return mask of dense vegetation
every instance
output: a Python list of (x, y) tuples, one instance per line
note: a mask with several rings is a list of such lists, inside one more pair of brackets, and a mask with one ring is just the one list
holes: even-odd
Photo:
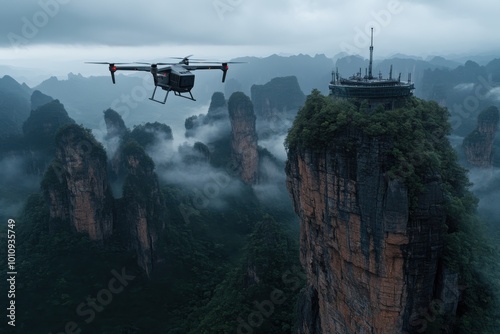
[(434, 102), (429, 102), (414, 98), (407, 100), (404, 107), (392, 110), (385, 110), (381, 107), (370, 109), (368, 104), (345, 100), (334, 100), (321, 94), (317, 91), (313, 91), (299, 112), (285, 143), (288, 150), (322, 150), (336, 148), (351, 154), (355, 154), (360, 134), (393, 143), (386, 153), (387, 160), (393, 162), (386, 168), (390, 178), (400, 178), (407, 184), (414, 206), (417, 195), (421, 191), (424, 178), (431, 173), (439, 173), (447, 200), (447, 214), (446, 225), (448, 232), (445, 237), (444, 260), (449, 267), (459, 273), (459, 284), (465, 288), (454, 325), (458, 333), (498, 333), (500, 322), (499, 304), (500, 274), (498, 248), (483, 232), (483, 225), (476, 216), (477, 200), (468, 189), (470, 185), (465, 170), (458, 164), (456, 155), (446, 137), (450, 132), (447, 110)]
[[(37, 193), (29, 198), (22, 213), (16, 220), (19, 296), (17, 326), (18, 332), (35, 333), (61, 333), (68, 322), (74, 322), (83, 333), (127, 334), (152, 333), (234, 333), (242, 320), (256, 333), (291, 333), (295, 317), (294, 309), (296, 297), (303, 285), (303, 278), (298, 261), (298, 246), (296, 242), (296, 231), (290, 231), (287, 226), (296, 219), (290, 208), (267, 208), (262, 205), (250, 187), (238, 186), (238, 193), (221, 194), (217, 199), (225, 203), (223, 207), (197, 205), (191, 189), (163, 183), (159, 198), (162, 203), (146, 203), (153, 223), (163, 227), (156, 256), (159, 260), (150, 280), (139, 267), (133, 253), (127, 250), (117, 230), (112, 239), (100, 245), (68, 229), (49, 230), (49, 215), (46, 196)], [(126, 177), (123, 186), (123, 197), (115, 201), (118, 216), (129, 208), (122, 205), (131, 199), (135, 201), (151, 201), (156, 176), (153, 172), (155, 165), (142, 146), (151, 144), (150, 131), (141, 127), (133, 137), (128, 131), (123, 134), (124, 144), (120, 147), (122, 160), (132, 155), (141, 166)], [(123, 270), (134, 278), (105, 305), (98, 302), (101, 290), (109, 290), (108, 283)], [(55, 136), (59, 142), (71, 131), (70, 139), (95, 142), (90, 132), (78, 125), (66, 125), (61, 128)], [(230, 158), (229, 142), (226, 138), (216, 143), (217, 147), (211, 158), (213, 168), (226, 166)], [(59, 182), (50, 167), (42, 184)], [(209, 154), (207, 146), (198, 142), (192, 149), (205, 155)], [(254, 321), (249, 316), (256, 312), (264, 312), (262, 323)], [(93, 153), (105, 158), (103, 147), (99, 143)], [(6, 267), (3, 247), (0, 251), (0, 266)], [(168, 133), (165, 127), (153, 126), (161, 133)], [(97, 307), (91, 318), (92, 301), (93, 297)], [(260, 311), (253, 301), (265, 306), (264, 311)], [(0, 234), (0, 243), (5, 244), (5, 234)], [(272, 313), (268, 302), (273, 295)], [(130, 137), (141, 140), (142, 145)], [(122, 161), (122, 165), (127, 166), (127, 161)]]
[(57, 100), (55, 100), (41, 106), (37, 109), (32, 111), (29, 118), (23, 123), (23, 132), (26, 143), (29, 143), (30, 149), (42, 149), (53, 148), (54, 144), (54, 135), (59, 127), (68, 124), (73, 124), (74, 122), (68, 115), (63, 105)]
[(336, 100), (323, 96), (317, 91), (313, 91), (306, 101), (305, 105), (298, 114), (285, 142), (285, 146), (289, 149), (301, 149), (305, 148), (316, 149), (339, 147), (354, 155), (360, 143), (357, 134), (362, 133), (370, 137), (378, 137), (394, 145), (387, 153), (388, 160), (392, 162), (388, 168), (388, 175), (392, 178), (400, 178), (409, 185), (410, 193), (410, 198), (415, 199), (418, 192), (422, 190), (422, 179), (429, 171), (435, 171), (448, 165), (452, 152), (447, 152), (445, 136), (451, 131), (447, 121), (448, 112), (434, 102), (428, 102), (415, 98), (409, 99), (404, 107), (387, 111), (380, 105), (374, 111), (365, 103), (343, 100)]
[(152, 144), (159, 138), (163, 140), (173, 140), (172, 129), (167, 125), (157, 122), (151, 123), (147, 123), (142, 125), (135, 126), (131, 132), (130, 137), (135, 140), (141, 145), (145, 147)]
[[(162, 237), (163, 250), (161, 254), (163, 261), (152, 280), (148, 280), (138, 266), (131, 253), (127, 252), (118, 240), (112, 240), (103, 246), (90, 241), (87, 237), (66, 231), (48, 232), (48, 210), (42, 195), (33, 195), (27, 202), (23, 215), (17, 219), (18, 296), (16, 300), (19, 312), (17, 325), (18, 333), (59, 333), (67, 322), (74, 321), (84, 333), (120, 334), (159, 333), (215, 333), (236, 332), (239, 317), (246, 320), (255, 309), (254, 301), (262, 302), (269, 299), (275, 288), (283, 292), (284, 303), (276, 304), (271, 316), (265, 317), (266, 321), (253, 329), (255, 333), (269, 333), (268, 328), (279, 328), (276, 333), (290, 333), (294, 320), (294, 308), (296, 297), (303, 283), (298, 262), (298, 246), (283, 226), (286, 214), (272, 213), (278, 220), (262, 211), (258, 202), (248, 190), (240, 199), (231, 200), (231, 209), (222, 211), (205, 209), (187, 213), (187, 222), (183, 210), (193, 210), (183, 189), (165, 187), (163, 192), (169, 212), (168, 223)], [(113, 276), (112, 269), (121, 272), (123, 267), (128, 275), (136, 276), (121, 293), (114, 295), (112, 301), (87, 324), (88, 317), (75, 312), (79, 305), (86, 302), (88, 296), (95, 298), (101, 289), (106, 289)], [(249, 265), (259, 278), (258, 284), (247, 279)], [(5, 251), (2, 247), (0, 264), (6, 268)], [(6, 245), (4, 233), (0, 243)]]
[(247, 116), (255, 119), (255, 115), (253, 111), (253, 106), (252, 102), (248, 96), (247, 96), (242, 92), (236, 92), (231, 95), (231, 96), (228, 101), (228, 108), (230, 117), (234, 117), (234, 115), (237, 111), (238, 109), (236, 108), (241, 108), (241, 110), (248, 111), (246, 114)]

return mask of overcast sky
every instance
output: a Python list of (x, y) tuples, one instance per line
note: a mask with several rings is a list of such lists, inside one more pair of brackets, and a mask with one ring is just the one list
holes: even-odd
[(160, 0), (138, 1), (98, 0), (25, 0), (21, 1), (1, 0), (0, 25), (0, 65), (31, 67), (34, 62), (43, 61), (46, 68), (76, 60), (132, 61), (193, 54), (198, 57), (225, 59), (248, 55), (263, 56), (274, 54), (325, 54), (330, 57), (342, 51), (368, 56), (368, 32), (372, 25), (375, 29), (375, 57), (383, 57), (398, 53), (421, 55), (475, 54), (499, 50), (500, 0), (382, 0), (290, 0), (286, 1), (244, 0)]

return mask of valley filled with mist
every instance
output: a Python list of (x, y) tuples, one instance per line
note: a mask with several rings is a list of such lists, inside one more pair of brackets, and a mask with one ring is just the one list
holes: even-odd
[[(7, 221), (16, 220), (17, 296), (16, 333), (104, 333), (108, 334), (169, 333), (326, 333), (326, 313), (341, 324), (330, 332), (363, 333), (365, 328), (378, 328), (384, 320), (401, 313), (400, 327), (408, 333), (498, 333), (500, 301), (500, 142), (499, 127), (500, 87), (500, 59), (462, 60), (431, 57), (426, 59), (401, 55), (375, 61), (373, 73), (403, 73), (401, 82), (409, 72), (416, 91), (403, 108), (389, 111), (374, 110), (354, 101), (334, 102), (327, 87), (336, 69), (346, 78), (369, 66), (366, 58), (343, 54), (334, 57), (299, 55), (290, 56), (246, 57), (232, 59), (246, 63), (231, 66), (225, 84), (220, 83), (220, 71), (197, 71), (193, 102), (170, 95), (165, 105), (149, 101), (154, 85), (150, 74), (116, 74), (116, 86), (107, 75), (87, 77), (73, 72), (63, 79), (50, 76), (32, 88), (20, 80), (25, 74), (0, 75), (0, 194), (1, 237), (0, 268), (7, 268)], [(415, 309), (408, 310), (383, 293), (404, 284), (396, 280), (406, 277), (404, 300)], [(434, 300), (443, 301), (443, 312), (425, 318), (415, 308)], [(335, 281), (361, 278), (355, 289), (328, 291)], [(343, 324), (341, 314), (360, 314), (370, 308), (373, 324), (360, 315)], [(385, 304), (375, 311), (373, 300), (380, 290)], [(455, 297), (443, 297), (446, 284), (452, 284)], [(340, 313), (328, 313), (330, 305), (337, 305)], [(408, 231), (393, 226), (408, 221)], [(371, 297), (372, 306), (357, 294)], [(425, 285), (428, 278), (436, 279), (432, 286)], [(396, 268), (401, 264), (407, 271), (399, 273)], [(388, 265), (383, 258), (398, 259)], [(340, 278), (332, 268), (342, 268)]]

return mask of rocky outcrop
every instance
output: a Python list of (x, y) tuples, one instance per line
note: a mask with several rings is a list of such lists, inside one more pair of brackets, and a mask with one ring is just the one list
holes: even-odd
[(210, 156), (211, 154), (209, 148), (204, 144), (200, 142), (196, 142), (192, 146), (185, 143), (178, 148), (178, 152), (182, 160), (182, 162), (188, 165), (203, 164), (208, 164), (210, 161)]
[(217, 132), (225, 136), (228, 123), (228, 109), (224, 94), (220, 92), (215, 92), (212, 96), (210, 105), (207, 114), (194, 115), (189, 117), (185, 120), (186, 137), (196, 137), (200, 128), (207, 125), (217, 127), (209, 129), (210, 132)]
[(493, 152), (493, 146), (496, 133), (498, 129), (499, 117), (499, 110), (493, 106), (481, 112), (478, 117), (478, 123), (476, 129), (463, 140), (463, 147), (468, 163), (473, 166), (486, 168), (492, 166)]
[[(443, 237), (442, 227), (445, 221), (444, 200), (439, 177), (435, 175), (425, 176), (424, 189), (418, 197), (417, 206), (411, 207), (407, 187), (401, 181), (389, 179), (386, 174), (389, 163), (385, 154), (391, 146), (390, 142), (374, 139), (360, 133), (354, 132), (343, 136), (350, 145), (343, 145), (317, 150), (292, 148), (289, 152), (287, 167), (287, 186), (292, 196), (295, 211), (300, 216), (301, 226), (300, 237), (301, 261), (307, 275), (307, 286), (299, 304), (300, 333), (352, 334), (357, 333), (395, 333), (412, 332), (410, 319), (419, 315), (419, 309), (428, 308), (433, 298)], [(341, 138), (331, 138), (333, 144)]]
[(159, 122), (152, 123), (148, 122), (134, 127), (131, 132), (127, 129), (120, 115), (113, 110), (109, 109), (105, 111), (105, 120), (107, 128), (106, 142), (107, 146), (107, 151), (111, 154), (110, 165), (110, 169), (112, 173), (113, 180), (123, 180), (127, 173), (127, 167), (122, 156), (123, 152), (123, 146), (128, 140), (133, 139), (145, 149), (153, 149), (159, 155), (164, 155), (173, 149), (173, 136), (171, 128), (167, 125)]
[(113, 200), (107, 177), (106, 154), (103, 148), (86, 129), (76, 125), (67, 125), (59, 130), (56, 139), (56, 158), (46, 172), (42, 185), (43, 190), (50, 209), (50, 230), (69, 228), (74, 231), (88, 235), (91, 240), (101, 241), (112, 235), (113, 223)]
[(306, 98), (304, 94), (301, 90), (297, 78), (294, 76), (274, 78), (264, 85), (252, 85), (251, 90), (251, 99), (254, 106), (255, 112), (258, 118), (266, 119), (270, 119), (277, 113), (296, 112), (304, 103)]
[(122, 137), (126, 133), (127, 129), (123, 120), (120, 114), (112, 109), (108, 109), (103, 112), (107, 131), (107, 138)]
[(56, 148), (55, 139), (56, 134), (59, 128), (68, 124), (74, 124), (74, 120), (69, 117), (63, 105), (57, 100), (53, 100), (49, 97), (35, 90), (31, 99), (32, 106), (37, 107), (31, 110), (30, 116), (23, 124), (23, 130), (24, 154), (26, 158), (26, 171), (30, 174), (42, 177), (47, 167), (55, 156), (55, 152)]
[[(57, 100), (53, 100), (43, 104), (37, 108), (31, 111), (29, 118), (23, 123), (23, 132), (26, 140), (32, 148), (39, 148), (46, 149), (54, 146), (54, 140), (57, 130), (64, 125), (70, 124), (74, 124), (74, 120), (70, 117), (62, 104)], [(46, 98), (40, 97), (32, 99), (32, 103), (36, 105)]]
[(66, 125), (58, 131), (56, 138), (56, 158), (47, 170), (41, 185), (49, 206), (51, 231), (64, 230), (87, 234), (91, 240), (103, 241), (116, 232), (124, 245), (135, 254), (139, 266), (150, 276), (158, 256), (156, 251), (159, 234), (163, 228), (165, 207), (160, 187), (154, 169), (154, 163), (137, 142), (129, 139), (126, 144), (122, 145), (117, 156), (121, 157), (119, 164), (123, 170), (123, 180), (120, 184), (123, 188), (122, 198), (114, 201), (108, 181), (107, 158), (103, 147), (95, 140), (90, 131), (76, 125)]
[(120, 146), (123, 144), (124, 137), (128, 131), (120, 114), (112, 109), (108, 109), (103, 112), (107, 132), (104, 139), (105, 139), (106, 150), (109, 157), (109, 169), (111, 182), (115, 193), (119, 192), (118, 188), (121, 189), (121, 185), (119, 181), (123, 181), (124, 174), (123, 170)]
[(218, 120), (227, 118), (228, 114), (227, 113), (227, 103), (224, 94), (221, 92), (214, 92), (211, 98), (211, 102), (208, 111), (205, 121), (205, 123), (211, 123)]
[(296, 76), (288, 76), (275, 78), (263, 85), (253, 85), (251, 88), (251, 98), (257, 118), (257, 129), (259, 138), (265, 140), (274, 136), (286, 134), (292, 123), (298, 111), (303, 105), (305, 101), (305, 95), (301, 90), (298, 82)]
[(135, 126), (131, 133), (130, 137), (138, 142), (141, 146), (146, 147), (153, 144), (160, 142), (168, 142), (173, 140), (173, 136), (171, 128), (167, 125), (162, 123), (157, 122), (151, 123), (149, 122), (141, 125)]
[(35, 110), (44, 105), (53, 101), (54, 99), (51, 97), (42, 93), (41, 91), (35, 90), (31, 96), (31, 110)]
[(259, 158), (257, 148), (256, 117), (254, 112), (252, 103), (248, 97), (242, 92), (237, 92), (232, 94), (228, 102), (228, 106), (231, 125), (231, 150), (232, 160), (235, 165), (239, 166), (240, 176), (241, 180), (247, 184), (256, 184), (258, 177)]
[(135, 252), (139, 266), (144, 269), (147, 275), (150, 276), (157, 258), (157, 254), (156, 250), (158, 241), (159, 234), (163, 227), (165, 207), (160, 187), (154, 169), (154, 163), (150, 157), (145, 153), (143, 148), (136, 142), (132, 140), (126, 143), (123, 149), (122, 155), (123, 163), (127, 168), (128, 174), (125, 179), (123, 190), (123, 197), (121, 200), (118, 216), (119, 228), (126, 244), (127, 248)]

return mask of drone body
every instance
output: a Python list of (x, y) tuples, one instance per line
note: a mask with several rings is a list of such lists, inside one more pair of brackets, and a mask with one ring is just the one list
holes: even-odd
[[(191, 71), (205, 69), (203, 70), (219, 69), (223, 71), (222, 82), (226, 81), (225, 80), (228, 68), (228, 63), (239, 63), (237, 62), (223, 62), (219, 65), (214, 62), (199, 61), (194, 64), (190, 64), (189, 55), (177, 63), (156, 63), (150, 64), (144, 63), (140, 63), (148, 66), (121, 66), (122, 63), (92, 62), (87, 62), (94, 64), (108, 64), (112, 79), (114, 85), (115, 83), (115, 72), (119, 70), (130, 71), (141, 71), (150, 72), (153, 77), (155, 87), (152, 96), (149, 100), (165, 104), (168, 97), (169, 92), (173, 91), (175, 95), (195, 101), (191, 92), (195, 82), (195, 76)], [(158, 87), (167, 92), (163, 100), (158, 100), (154, 98)]]

